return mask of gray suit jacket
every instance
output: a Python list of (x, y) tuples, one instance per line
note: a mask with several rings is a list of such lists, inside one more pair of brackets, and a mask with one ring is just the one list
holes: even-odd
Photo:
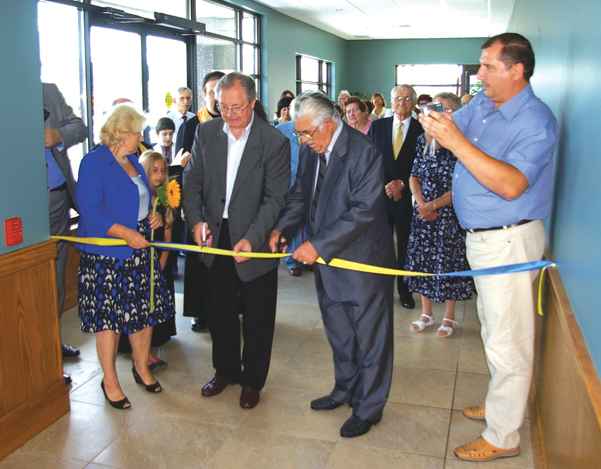
[[(290, 147), (288, 139), (280, 132), (255, 116), (241, 160), (230, 200), (228, 217), (231, 245), (235, 245), (243, 238), (251, 243), (254, 252), (270, 252), (268, 244), (270, 233), (285, 202), (290, 180)], [(226, 181), (228, 138), (223, 129), (224, 122), (222, 118), (217, 118), (198, 125), (190, 159), (185, 169), (183, 179), (183, 207), (190, 229), (200, 222), (207, 222), (213, 238), (213, 245), (218, 243), (226, 194)], [(277, 266), (278, 262), (271, 259), (253, 259), (235, 266), (242, 281), (249, 281), (266, 273)], [(214, 256), (205, 254), (202, 259), (207, 267), (211, 267)]]
[(43, 83), (43, 101), (44, 109), (49, 111), (50, 115), (44, 123), (44, 128), (52, 128), (58, 130), (62, 134), (64, 143), (62, 150), (60, 150), (56, 147), (51, 147), (51, 152), (67, 182), (73, 206), (76, 210), (75, 194), (76, 186), (67, 152), (68, 148), (84, 141), (88, 135), (87, 128), (81, 119), (75, 115), (72, 108), (68, 106), (58, 88), (55, 84)]
[[(344, 124), (332, 151), (316, 209), (315, 224), (310, 242), (325, 261), (337, 258), (374, 265), (395, 268), (395, 261), (391, 231), (388, 224), (384, 204), (384, 176), (381, 154), (368, 137)], [(289, 194), (287, 204), (275, 226), (290, 241), (302, 222), (309, 224), (318, 155), (305, 144), (301, 149), (300, 162), (295, 183)], [(315, 271), (320, 278), (329, 297), (335, 301), (350, 301), (371, 296), (385, 288), (389, 279), (385, 276), (335, 268), (316, 264)]]

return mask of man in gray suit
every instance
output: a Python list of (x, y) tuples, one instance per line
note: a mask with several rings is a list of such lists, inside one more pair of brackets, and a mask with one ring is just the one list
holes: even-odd
[[(270, 237), (270, 247), (274, 253), (282, 241), (292, 238), (303, 220), (311, 226), (312, 238), (294, 251), (293, 259), (311, 266), (320, 256), (326, 263), (336, 258), (391, 268), (395, 266), (392, 233), (388, 225), (383, 197), (384, 177), (381, 154), (367, 137), (343, 123), (330, 100), (320, 92), (304, 92), (294, 101), (292, 112), (296, 135), (307, 145), (302, 145), (296, 181), (288, 196), (287, 203)], [(364, 434), (380, 421), (391, 383), (393, 347), (393, 277), (314, 264), (317, 294), (327, 335), (334, 352), (335, 386), (330, 394), (310, 403), (313, 410), (331, 410), (345, 404), (353, 407), (352, 415), (341, 428), (341, 437), (356, 437)]]
[[(58, 88), (55, 84), (43, 83), (43, 96), (46, 158), (48, 177), (50, 224), (51, 235), (68, 236), (70, 229), (70, 222), (69, 211), (71, 207), (76, 209), (75, 194), (76, 185), (72, 172), (67, 152), (68, 148), (84, 141), (87, 137), (87, 128), (80, 118), (75, 115), (72, 108), (68, 106)], [(63, 305), (66, 289), (65, 271), (68, 251), (68, 242), (59, 242), (57, 245), (58, 255), (56, 263), (59, 315), (62, 315)], [(62, 348), (63, 357), (74, 357), (79, 355), (80, 351), (76, 348), (63, 343)], [(70, 378), (65, 377), (65, 381), (70, 382)]]
[[(266, 122), (256, 117), (253, 111), (256, 100), (255, 84), (251, 77), (233, 71), (219, 80), (215, 90), (222, 116), (198, 125), (190, 160), (184, 171), (183, 208), (196, 243), (231, 250), (236, 254), (243, 252), (269, 252), (269, 234), (285, 202), (290, 179), (289, 140)], [(269, 369), (275, 321), (277, 290), (277, 261), (270, 259), (252, 259), (240, 256), (229, 257), (225, 256), (201, 255), (201, 260), (209, 269), (210, 305), (208, 323), (213, 342), (213, 365), (216, 371), (214, 377), (202, 390), (202, 395), (208, 397), (221, 393), (227, 385), (241, 383), (240, 407), (253, 409), (258, 403)], [(240, 358), (240, 312), (243, 316), (244, 349)]]

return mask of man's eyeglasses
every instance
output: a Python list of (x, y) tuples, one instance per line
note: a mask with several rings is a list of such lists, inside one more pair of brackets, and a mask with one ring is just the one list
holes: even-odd
[(395, 97), (392, 97), (392, 100), (397, 102), (399, 103), (404, 102), (408, 102), (413, 101), (413, 100), (411, 96), (401, 97), (403, 96), (399, 96)]
[(231, 112), (232, 114), (239, 115), (251, 104), (249, 103), (245, 106), (242, 107), (238, 106), (229, 107), (219, 103), (219, 107), (222, 114), (227, 114)]
[(312, 131), (311, 132), (307, 131), (300, 131), (294, 130), (292, 133), (299, 139), (304, 137), (308, 139), (309, 140), (313, 140), (313, 137), (319, 128), (319, 126)]

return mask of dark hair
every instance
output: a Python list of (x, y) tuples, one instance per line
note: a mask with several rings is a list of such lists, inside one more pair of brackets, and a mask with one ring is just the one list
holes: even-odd
[(350, 96), (352, 97), (347, 98), (344, 103), (345, 109), (349, 104), (356, 103), (359, 108), (361, 112), (366, 112), (367, 108), (365, 104), (360, 98), (354, 96)]
[(215, 71), (209, 73), (204, 76), (203, 81), (202, 87), (203, 91), (206, 91), (206, 84), (211, 81), (220, 79), (226, 74), (223, 72), (219, 71)]
[(504, 33), (490, 38), (481, 46), (481, 50), (491, 47), (497, 43), (501, 43), (503, 46), (499, 55), (499, 58), (505, 65), (509, 69), (514, 65), (518, 63), (522, 64), (524, 68), (523, 79), (529, 81), (533, 74), (535, 63), (535, 56), (531, 44), (526, 38), (519, 34), (515, 33)]
[(418, 103), (423, 100), (424, 100), (428, 103), (432, 103), (433, 99), (429, 94), (420, 94), (417, 100), (417, 104)]
[(290, 104), (294, 98), (288, 97), (290, 96), (286, 96), (282, 98), (278, 101), (276, 114), (278, 118), (281, 117), (281, 110), (290, 106)]
[(156, 126), (155, 127), (155, 131), (158, 133), (163, 130), (171, 130), (175, 131), (175, 125), (172, 119), (165, 117), (161, 118), (160, 118)]
[(386, 105), (386, 101), (384, 97), (381, 93), (375, 92), (377, 93), (373, 93), (372, 98), (372, 102), (375, 97), (379, 97), (383, 102), (383, 106), (385, 107)]
[(366, 105), (367, 109), (371, 115), (374, 109), (374, 105), (371, 101), (366, 99), (367, 100), (363, 100), (364, 104)]
[(254, 112), (258, 118), (262, 119), (263, 121), (268, 122), (268, 119), (267, 114), (262, 103), (258, 100), (256, 100), (255, 103)]
[(283, 91), (280, 97), (280, 99), (285, 98), (283, 97), (289, 96), (291, 95), (294, 100), (295, 95), (290, 90), (286, 90), (284, 91)]

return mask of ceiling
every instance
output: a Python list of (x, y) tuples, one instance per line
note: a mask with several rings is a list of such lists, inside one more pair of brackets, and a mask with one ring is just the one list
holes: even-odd
[(515, 0), (255, 0), (260, 3), (298, 20), (347, 40), (392, 39), (487, 37), (506, 32)]

